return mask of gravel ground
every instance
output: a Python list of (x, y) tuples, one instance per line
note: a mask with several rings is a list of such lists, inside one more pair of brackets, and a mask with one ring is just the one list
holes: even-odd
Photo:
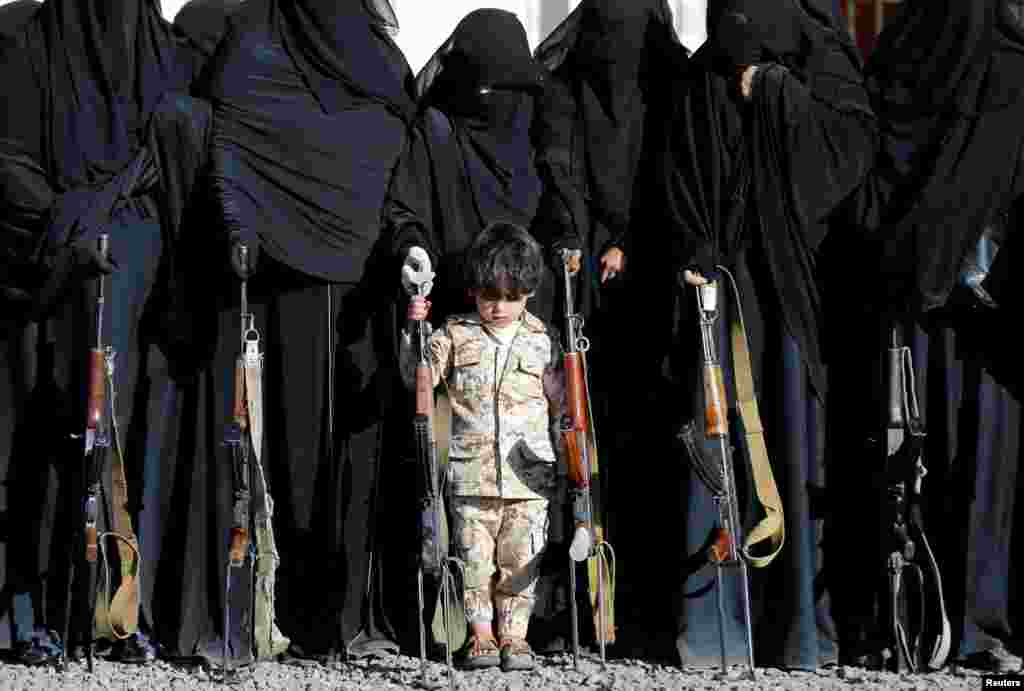
[[(650, 664), (637, 660), (617, 660), (602, 667), (597, 659), (582, 659), (579, 672), (573, 669), (571, 656), (562, 655), (541, 659), (537, 670), (504, 674), (499, 669), (456, 673), (460, 691), (526, 691), (530, 689), (584, 689), (596, 691), (665, 691), (677, 689), (802, 691), (841, 689), (867, 691), (895, 689), (921, 691), (940, 689), (981, 689), (980, 672), (955, 670), (923, 675), (882, 673), (847, 667), (832, 668), (815, 672), (786, 672), (774, 669), (758, 669), (758, 681), (741, 680), (739, 668), (733, 670), (728, 680), (718, 680), (716, 670), (681, 669)], [(133, 667), (98, 659), (92, 676), (83, 663), (73, 663), (62, 673), (52, 669), (33, 669), (12, 665), (0, 665), (0, 690), (37, 691), (60, 689), (88, 691), (127, 691), (132, 690), (189, 691), (234, 689), (268, 691), (354, 691), (366, 689), (394, 690), (420, 688), (418, 659), (402, 657), (320, 665), (301, 666), (272, 663), (261, 663), (247, 678), (234, 681), (228, 688), (204, 671), (157, 662), (147, 667)], [(430, 664), (430, 680), (447, 689), (441, 665)]]

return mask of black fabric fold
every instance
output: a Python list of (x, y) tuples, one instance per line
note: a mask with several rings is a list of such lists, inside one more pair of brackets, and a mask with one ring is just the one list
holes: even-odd
[(964, 257), (977, 242), (984, 227), (1007, 210), (1023, 189), (1018, 172), (1024, 140), (1024, 132), (1016, 124), (1023, 115), (1020, 96), (1024, 85), (1024, 42), (1003, 0), (964, 3), (948, 1), (938, 3), (910, 1), (884, 31), (866, 69), (873, 104), (885, 128), (882, 149), (869, 197), (879, 198), (862, 206), (859, 224), (871, 229), (881, 229), (880, 247), (886, 299), (910, 310), (930, 310), (945, 305), (953, 289)]
[(622, 249), (628, 257), (632, 254), (632, 232), (650, 232), (635, 221), (647, 214), (636, 210), (648, 203), (643, 194), (636, 194), (642, 176), (642, 159), (660, 147), (659, 128), (664, 124), (666, 89), (687, 60), (688, 52), (680, 43), (673, 27), (671, 10), (664, 0), (618, 3), (607, 0), (584, 0), (539, 46), (534, 55), (552, 74), (540, 105), (535, 139), (546, 191), (541, 206), (552, 247), (583, 247), (588, 258), (584, 266), (581, 299), (586, 313), (601, 301), (597, 259), (612, 246)]
[(246, 0), (190, 0), (185, 3), (174, 17), (173, 28), (176, 36), (180, 38), (192, 53), (193, 67), (193, 74), (199, 75), (203, 68), (213, 55), (220, 41), (227, 29), (227, 21), (231, 14), (238, 10)]
[(282, 41), (298, 70), (326, 113), (331, 114), (351, 108), (361, 100), (382, 104), (399, 117), (410, 119), (413, 113), (413, 103), (408, 94), (408, 69), (404, 61), (395, 58), (401, 54), (388, 33), (397, 30), (397, 18), (388, 0), (284, 0), (277, 3), (277, 28)]
[(39, 0), (15, 0), (0, 7), (0, 36), (11, 37), (15, 35), (34, 14), (40, 6)]
[(42, 92), (37, 111), (19, 103), (19, 119), (33, 118), (42, 123), (41, 159), (59, 192), (81, 185), (102, 184), (121, 170), (140, 148), (151, 112), (165, 91), (186, 88), (191, 76), (168, 23), (161, 17), (158, 3), (153, 0), (113, 1), (102, 4), (72, 0), (47, 0), (26, 27), (25, 48)]
[[(819, 249), (829, 229), (830, 217), (863, 183), (875, 160), (876, 128), (857, 57), (846, 31), (826, 12), (804, 1), (785, 0), (766, 9), (740, 2), (726, 3), (758, 17), (767, 11), (777, 23), (785, 13), (800, 30), (790, 47), (776, 43), (772, 49), (788, 66), (773, 62), (759, 66), (750, 105), (739, 103), (734, 77), (721, 76), (713, 41), (699, 51), (681, 82), (664, 171), (668, 221), (677, 234), (672, 243), (676, 266), (687, 266), (710, 250), (717, 263), (730, 264), (740, 252), (753, 246), (761, 247), (771, 276), (775, 303), (806, 364), (818, 397), (823, 397), (827, 386), (821, 340), (822, 300), (817, 269)], [(743, 167), (750, 170), (749, 185), (737, 184)]]
[[(227, 233), (236, 232), (250, 244), (257, 244), (271, 257), (306, 274), (329, 281), (358, 282), (378, 236), (384, 196), (396, 162), (405, 147), (407, 125), (395, 112), (407, 113), (404, 102), (412, 97), (369, 97), (378, 79), (389, 83), (392, 71), (408, 75), (408, 65), (396, 47), (389, 54), (386, 70), (379, 61), (368, 65), (359, 74), (367, 83), (349, 90), (348, 81), (335, 81), (332, 93), (345, 100), (344, 108), (325, 113), (315, 90), (286, 49), (281, 13), (291, 0), (250, 0), (233, 15), (221, 49), (211, 63), (203, 93), (214, 103), (215, 122), (212, 143), (212, 183)], [(360, 21), (364, 32), (376, 31), (368, 16)], [(339, 35), (339, 41), (355, 29), (348, 27)], [(411, 78), (395, 82), (411, 84)]]

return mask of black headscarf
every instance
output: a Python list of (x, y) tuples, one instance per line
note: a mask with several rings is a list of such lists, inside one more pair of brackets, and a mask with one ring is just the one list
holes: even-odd
[[(620, 244), (628, 229), (637, 169), (641, 156), (648, 99), (645, 93), (649, 87), (662, 88), (666, 80), (664, 75), (678, 69), (687, 56), (673, 28), (671, 11), (666, 0), (641, 0), (626, 3), (613, 0), (585, 0), (537, 47), (536, 56), (548, 69), (568, 82), (575, 98), (585, 135), (590, 207), (610, 232), (599, 244)], [(605, 247), (594, 247), (593, 252), (601, 252)]]
[[(162, 18), (158, 0), (46, 0), (25, 30), (26, 47), (42, 96), (37, 110), (19, 106), (19, 118), (41, 122), (41, 161), (59, 192), (84, 184), (97, 184), (107, 181), (123, 168), (141, 146), (149, 116), (160, 97), (167, 91), (183, 88), (189, 80), (188, 66), (181, 61), (169, 24)], [(27, 123), (27, 129), (39, 126)]]
[(394, 54), (399, 51), (388, 33), (398, 29), (397, 17), (388, 0), (281, 0), (278, 4), (280, 33), (288, 53), (316, 96), (325, 112), (329, 114), (353, 107), (354, 100), (367, 100), (383, 104), (404, 118), (412, 115), (405, 81), (408, 75), (404, 62), (395, 61)]
[(544, 72), (531, 56), (525, 30), (514, 14), (503, 10), (483, 9), (472, 12), (460, 22), (451, 36), (427, 63), (416, 79), (421, 108), (435, 108), (449, 117), (460, 149), (464, 172), (481, 226), (498, 219), (530, 225), (540, 193), (540, 182), (533, 167), (530, 128), (533, 111), (533, 96), (542, 86)]
[[(738, 251), (756, 246), (768, 271), (787, 331), (797, 341), (818, 395), (823, 396), (826, 386), (820, 335), (822, 304), (817, 277), (817, 253), (828, 229), (829, 215), (861, 184), (873, 162), (876, 148), (875, 127), (857, 55), (846, 31), (819, 0), (776, 0), (769, 3), (750, 0), (731, 0), (708, 8), (711, 16), (726, 9), (745, 13), (755, 22), (763, 22), (764, 56), (781, 62), (761, 64), (749, 107), (737, 103), (735, 76), (720, 76), (714, 35), (691, 60), (689, 72), (677, 83), (678, 109), (671, 117), (674, 128), (665, 165), (668, 223), (678, 232), (673, 261), (681, 267), (698, 259), (700, 265), (730, 264)], [(747, 230), (758, 233), (756, 239), (745, 236)]]
[(40, 6), (39, 0), (14, 0), (14, 1), (0, 7), (0, 35), (10, 37), (23, 27)]
[(956, 281), (962, 260), (990, 221), (1012, 204), (1024, 133), (1019, 124), (1024, 116), (1021, 100), (1024, 90), (1024, 36), (1019, 3), (1011, 0), (931, 1), (906, 0), (896, 18), (887, 25), (867, 67), (868, 85), (875, 108), (885, 129), (878, 174), (891, 188), (891, 200), (881, 214), (883, 265), (891, 297), (914, 308), (927, 310), (944, 305)]
[(271, 257), (304, 274), (333, 282), (359, 282), (367, 260), (379, 237), (384, 199), (397, 159), (406, 145), (408, 129), (415, 114), (411, 72), (403, 55), (384, 32), (386, 16), (361, 0), (332, 3), (306, 0), (249, 0), (229, 19), (229, 30), (207, 69), (201, 93), (215, 104), (215, 120), (212, 148), (213, 183), (227, 231), (241, 234), (252, 247), (262, 247)]
[(411, 146), (395, 174), (385, 212), (393, 253), (401, 260), (410, 246), (421, 246), (431, 254), (438, 276), (433, 291), (434, 317), (439, 320), (468, 309), (464, 280), (464, 253), (485, 226), (502, 220), (529, 228), (534, 220), (542, 187), (534, 163), (530, 132), (536, 95), (546, 74), (530, 53), (525, 30), (514, 14), (498, 9), (483, 9), (467, 14), (416, 77), (420, 111)]
[(227, 18), (240, 7), (245, 0), (189, 0), (179, 11), (174, 19), (173, 25), (175, 33), (181, 37), (194, 53), (195, 65), (194, 71), (197, 75), (212, 56), (227, 28)]

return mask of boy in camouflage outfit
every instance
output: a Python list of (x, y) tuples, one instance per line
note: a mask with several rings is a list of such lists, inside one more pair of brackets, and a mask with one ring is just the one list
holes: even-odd
[[(464, 604), (472, 635), (461, 656), (465, 668), (500, 666), (506, 671), (533, 668), (534, 660), (526, 639), (540, 564), (547, 542), (549, 501), (554, 497), (559, 471), (552, 429), (561, 412), (564, 384), (558, 343), (544, 323), (525, 310), (526, 301), (537, 289), (543, 270), (542, 249), (526, 231), (512, 224), (494, 223), (483, 231), (466, 254), (468, 286), (477, 303), (477, 313), (452, 316), (429, 339), (434, 384), (445, 380), (453, 410), (447, 477), (450, 507), (453, 518), (452, 542), (466, 568)], [(408, 387), (414, 386), (415, 356), (407, 333), (402, 346), (402, 373)], [(423, 297), (411, 300), (407, 317), (415, 322), (426, 319), (430, 305)], [(492, 628), (496, 619), (499, 644)]]

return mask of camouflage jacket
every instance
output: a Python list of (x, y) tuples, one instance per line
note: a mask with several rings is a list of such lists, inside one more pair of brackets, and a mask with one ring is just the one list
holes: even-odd
[[(543, 322), (525, 311), (520, 326), (509, 346), (509, 353), (503, 371), (498, 371), (499, 342), (487, 332), (477, 314), (455, 315), (430, 336), (429, 346), (434, 384), (446, 382), (452, 409), (452, 417), (447, 476), (449, 491), (454, 496), (499, 497), (509, 499), (552, 499), (556, 489), (558, 457), (553, 437), (562, 410), (564, 383), (560, 349)], [(416, 359), (411, 343), (407, 337), (402, 346), (402, 374), (407, 386), (414, 387)]]

